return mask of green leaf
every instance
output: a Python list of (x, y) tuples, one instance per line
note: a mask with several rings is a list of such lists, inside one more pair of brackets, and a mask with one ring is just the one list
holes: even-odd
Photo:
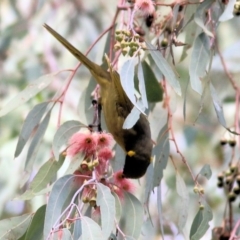
[(32, 181), (29, 186), (29, 189), (22, 195), (17, 199), (28, 200), (36, 196), (36, 194), (42, 190), (46, 187), (48, 183), (50, 183), (52, 179), (56, 176), (57, 171), (59, 170), (63, 163), (65, 158), (65, 156), (61, 155), (62, 157), (59, 159), (62, 161), (57, 162), (55, 159), (51, 158), (45, 163), (43, 164), (36, 175)]
[(62, 146), (66, 145), (69, 139), (75, 132), (79, 131), (79, 130), (83, 125), (82, 123), (78, 121), (72, 120), (73, 121), (68, 121), (62, 124), (58, 129), (54, 136), (53, 141), (53, 152), (56, 159), (58, 159), (60, 150)]
[(44, 75), (43, 76), (34, 81), (30, 81), (32, 82), (22, 91), (16, 96), (12, 99), (1, 109), (0, 110), (0, 117), (5, 115), (23, 104), (33, 97), (38, 93), (47, 87), (54, 79), (54, 76), (58, 73), (54, 73), (50, 74)]
[(26, 235), (25, 240), (33, 240), (31, 239), (38, 240), (43, 240), (43, 230), (45, 214), (46, 209), (46, 205), (44, 205), (40, 207), (34, 215), (30, 225), (27, 231)]
[(143, 69), (141, 62), (139, 62), (138, 65), (138, 69), (137, 73), (139, 84), (139, 90), (140, 92), (143, 105), (146, 108), (144, 109), (148, 109), (148, 105), (146, 93), (145, 81)]
[[(142, 61), (143, 76), (144, 74), (143, 78), (145, 82), (145, 86), (146, 90), (147, 100), (150, 102), (158, 102), (162, 100), (163, 95), (163, 91), (158, 80), (155, 75), (152, 69), (152, 67), (150, 67), (146, 61)], [(140, 90), (140, 85), (139, 88)]]
[(212, 174), (212, 172), (209, 164), (205, 164), (200, 171), (199, 174), (205, 177), (209, 180), (211, 178)]
[(41, 120), (46, 110), (49, 103), (47, 102), (42, 102), (44, 103), (37, 104), (28, 114), (25, 120), (21, 131), (19, 137), (17, 145), (15, 152), (14, 157), (18, 157), (22, 151), (32, 132), (37, 126)]
[(219, 21), (221, 22), (229, 20), (233, 18), (234, 16), (233, 14), (234, 6), (236, 2), (236, 0), (229, 0), (228, 4), (227, 4), (225, 9), (221, 16), (220, 15)]
[(1, 220), (0, 223), (0, 239), (7, 239), (5, 240), (12, 239), (16, 239), (20, 238), (24, 234), (28, 227), (30, 223), (33, 216), (33, 214), (23, 214), (25, 215), (14, 217), (13, 217)]
[(202, 28), (205, 33), (211, 37), (214, 37), (213, 33), (209, 31), (207, 27), (206, 26), (205, 22), (206, 18), (206, 13), (207, 11), (211, 6), (214, 2), (214, 0), (206, 0), (202, 2), (197, 9), (194, 18), (195, 22)]
[(97, 198), (96, 200), (97, 206), (100, 206), (101, 216), (101, 221), (102, 231), (105, 238), (106, 239), (108, 239), (112, 231), (114, 226), (115, 208), (115, 200), (113, 196), (110, 191), (109, 187), (106, 186), (100, 183), (98, 183), (97, 186)]
[(141, 228), (143, 223), (144, 209), (142, 205), (138, 199), (133, 195), (127, 192), (125, 192), (124, 197), (124, 203), (123, 207), (124, 211), (124, 227), (122, 228), (125, 234), (134, 238), (137, 239), (139, 238), (141, 232)]
[(183, 229), (186, 224), (188, 216), (189, 204), (189, 194), (185, 183), (183, 179), (179, 174), (177, 171), (176, 178), (176, 188), (177, 192), (180, 197), (179, 202), (180, 209), (179, 209), (177, 225), (180, 232), (183, 232)]
[(226, 124), (224, 115), (222, 105), (217, 93), (213, 85), (210, 82), (210, 91), (212, 99), (214, 106), (218, 119), (219, 123), (225, 128), (226, 128)]
[(81, 239), (84, 240), (106, 240), (106, 238), (104, 237), (100, 227), (97, 223), (90, 218), (84, 216), (84, 217), (81, 218), (82, 230), (82, 235)]
[(157, 66), (162, 73), (166, 78), (166, 79), (178, 95), (181, 95), (181, 88), (179, 82), (174, 73), (171, 67), (164, 57), (162, 55), (160, 51), (156, 51), (158, 50), (151, 44), (147, 42), (146, 43), (151, 55)]
[(53, 186), (52, 190), (50, 194), (47, 206), (46, 211), (44, 226), (44, 239), (47, 239), (51, 232), (53, 227), (57, 224), (58, 224), (57, 220), (58, 220), (61, 214), (63, 209), (62, 208), (68, 204), (67, 200), (71, 199), (79, 187), (77, 183), (76, 178), (74, 175), (67, 175), (57, 180)]
[(154, 147), (153, 151), (153, 155), (155, 155), (154, 172), (153, 188), (154, 187), (159, 186), (159, 182), (160, 183), (163, 176), (163, 170), (166, 168), (168, 160), (170, 149), (168, 137), (167, 128), (168, 128), (167, 123), (162, 129), (159, 135), (158, 144)]
[(210, 45), (210, 41), (208, 37), (205, 33), (202, 33), (198, 35), (198, 36), (195, 40), (189, 66), (190, 81), (192, 89), (199, 93), (201, 96), (202, 92), (202, 87), (200, 79), (200, 77), (204, 77), (206, 74), (206, 68), (209, 61)]
[(43, 138), (44, 135), (48, 126), (50, 120), (51, 114), (51, 109), (46, 115), (43, 120), (39, 125), (37, 130), (32, 140), (28, 150), (25, 166), (26, 169), (29, 168), (32, 158), (35, 157), (37, 151), (40, 143)]
[(211, 208), (210, 208), (206, 202), (203, 204), (204, 208), (203, 210), (199, 209), (199, 210), (193, 221), (190, 232), (190, 240), (197, 240), (201, 239), (208, 229), (209, 227), (209, 222), (212, 220), (213, 216)]

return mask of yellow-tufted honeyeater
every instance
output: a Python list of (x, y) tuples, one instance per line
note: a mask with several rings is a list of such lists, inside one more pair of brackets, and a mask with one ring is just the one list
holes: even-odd
[(116, 141), (123, 149), (126, 153), (125, 163), (123, 171), (123, 177), (130, 178), (140, 178), (145, 174), (151, 160), (151, 155), (153, 143), (152, 143), (149, 123), (146, 117), (142, 113), (134, 126), (130, 129), (123, 129), (123, 124), (126, 118), (133, 108), (133, 105), (127, 96), (122, 87), (119, 74), (110, 68), (110, 73), (91, 61), (65, 39), (49, 26), (45, 24), (44, 27), (59, 41), (83, 64), (87, 67), (100, 86), (101, 90), (100, 94), (101, 96), (100, 102), (102, 106), (103, 111), (107, 127), (109, 131), (113, 136)]

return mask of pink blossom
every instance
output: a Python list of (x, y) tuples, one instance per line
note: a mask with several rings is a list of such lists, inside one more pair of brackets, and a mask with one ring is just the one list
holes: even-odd
[(101, 148), (98, 152), (98, 157), (100, 161), (105, 161), (109, 160), (113, 158), (113, 151), (107, 147), (103, 147), (105, 148)]
[(107, 147), (111, 146), (111, 145), (113, 142), (113, 138), (111, 134), (106, 133), (102, 132), (104, 133), (98, 133), (97, 135), (98, 137), (97, 144), (99, 148)]
[(153, 14), (155, 10), (154, 6), (154, 2), (153, 4), (152, 0), (136, 0), (135, 4), (135, 8), (136, 10), (140, 10), (142, 12), (143, 16), (148, 16)]
[(73, 156), (81, 152), (88, 153), (92, 152), (96, 150), (97, 142), (96, 136), (95, 138), (92, 133), (83, 133), (79, 132), (77, 133), (76, 133), (70, 138), (69, 143), (70, 147), (68, 148), (67, 153), (69, 156)]

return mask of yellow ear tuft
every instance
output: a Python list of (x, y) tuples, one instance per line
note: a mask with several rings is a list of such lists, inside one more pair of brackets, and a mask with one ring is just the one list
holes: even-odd
[(135, 155), (136, 154), (135, 151), (130, 150), (130, 151), (127, 152), (127, 155), (131, 157)]

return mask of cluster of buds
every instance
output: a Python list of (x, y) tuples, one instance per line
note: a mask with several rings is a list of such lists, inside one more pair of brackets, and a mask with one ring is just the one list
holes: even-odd
[(231, 202), (235, 201), (237, 197), (237, 195), (240, 195), (240, 177), (239, 170), (237, 165), (232, 165), (226, 170), (228, 171), (223, 172), (218, 175), (218, 187), (222, 188), (223, 187), (224, 187), (228, 195), (228, 200)]
[(141, 52), (139, 51), (137, 50), (143, 49), (145, 48), (145, 44), (142, 42), (140, 42), (140, 37), (138, 34), (134, 35), (129, 31), (121, 30), (117, 30), (115, 33), (115, 37), (117, 42), (115, 43), (114, 48), (116, 50), (121, 50), (124, 56), (128, 54), (131, 58), (137, 51), (138, 51), (138, 55)]
[(240, 16), (240, 0), (237, 0), (235, 4), (234, 5), (233, 14), (236, 16)]
[(228, 139), (224, 137), (220, 140), (220, 144), (223, 146), (227, 144), (231, 147), (235, 147), (236, 145), (236, 140), (233, 138)]

